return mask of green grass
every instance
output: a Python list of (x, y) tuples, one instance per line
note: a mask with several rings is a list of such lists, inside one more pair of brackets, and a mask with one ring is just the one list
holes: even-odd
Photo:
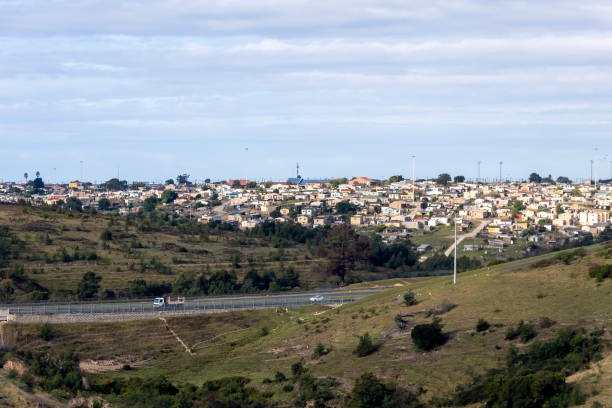
[[(56, 336), (48, 343), (36, 337), (38, 325), (6, 325), (5, 338), (15, 346), (37, 348), (52, 346), (55, 351), (72, 348), (84, 359), (105, 359), (130, 357), (136, 361), (148, 361), (131, 371), (115, 371), (90, 376), (92, 381), (119, 376), (148, 376), (163, 374), (175, 381), (199, 384), (206, 380), (237, 374), (251, 377), (257, 386), (265, 378), (272, 378), (277, 370), (288, 373), (291, 364), (301, 359), (315, 376), (333, 376), (339, 378), (345, 389), (362, 373), (371, 371), (384, 378), (391, 378), (406, 386), (423, 386), (427, 391), (426, 397), (450, 395), (458, 384), (467, 380), (469, 371), (481, 372), (499, 365), (510, 346), (521, 342), (504, 340), (505, 330), (523, 320), (536, 325), (538, 333), (536, 340), (550, 338), (563, 326), (580, 326), (588, 329), (605, 328), (608, 338), (612, 325), (612, 279), (599, 284), (587, 274), (591, 263), (612, 263), (612, 260), (602, 257), (601, 245), (591, 247), (587, 256), (568, 265), (560, 263), (542, 268), (529, 268), (524, 261), (479, 269), (459, 274), (457, 285), (452, 285), (452, 277), (401, 279), (355, 285), (360, 288), (375, 285), (403, 285), (323, 313), (320, 306), (305, 308), (280, 315), (271, 310), (167, 319), (170, 325), (191, 347), (197, 343), (195, 356), (189, 356), (159, 321), (99, 324), (51, 325)], [(446, 300), (458, 306), (442, 316), (443, 331), (450, 334), (450, 340), (438, 350), (423, 354), (414, 348), (408, 330), (402, 333), (395, 327), (394, 318), (397, 314), (424, 311), (435, 307)], [(360, 336), (368, 331), (380, 349), (371, 355), (359, 359), (352, 353)], [(419, 303), (409, 308), (397, 300), (409, 289), (415, 292)], [(590, 387), (610, 388), (609, 376), (600, 376), (599, 383), (590, 375), (583, 380)], [(318, 342), (332, 348), (328, 355), (314, 358), (312, 354)], [(475, 325), (480, 317), (492, 324), (488, 331), (476, 334)], [(422, 314), (407, 318), (410, 326), (432, 320)], [(544, 316), (557, 322), (551, 328), (539, 328), (537, 322)], [(279, 399), (281, 385), (271, 384), (263, 388), (275, 391)], [(269, 329), (268, 335), (261, 336), (263, 326)]]
[[(125, 227), (125, 217), (116, 217), (106, 214), (59, 214), (42, 208), (7, 205), (0, 205), (0, 225), (8, 227), (26, 245), (19, 258), (10, 260), (12, 265), (19, 264), (24, 265), (27, 275), (49, 290), (52, 298), (70, 297), (69, 291), (75, 290), (82, 275), (91, 270), (102, 277), (100, 293), (107, 289), (117, 292), (128, 287), (128, 281), (142, 279), (154, 282), (173, 281), (179, 273), (186, 271), (213, 271), (233, 269), (232, 259), (236, 253), (241, 255), (240, 268), (235, 270), (239, 278), (252, 266), (260, 270), (271, 270), (277, 272), (283, 267), (293, 266), (300, 274), (302, 284), (306, 287), (322, 283), (327, 279), (321, 266), (322, 259), (310, 255), (304, 244), (284, 249), (281, 262), (275, 258), (279, 251), (267, 242), (256, 238), (247, 238), (241, 233), (225, 231), (209, 235), (202, 240), (199, 235), (180, 234), (177, 229), (165, 228), (159, 232), (142, 232), (133, 225)], [(80, 254), (96, 253), (100, 257), (98, 261), (46, 262), (51, 257), (63, 249), (72, 256), (77, 248)], [(151, 269), (141, 271), (141, 263), (149, 264), (154, 258), (171, 268), (172, 274), (161, 274)], [(111, 231), (114, 238), (105, 244), (100, 238), (101, 233), (107, 229)], [(27, 299), (27, 295), (18, 289), (13, 297), (23, 300)], [(132, 242), (142, 244), (143, 248), (132, 248)], [(3, 271), (9, 271), (9, 265)]]

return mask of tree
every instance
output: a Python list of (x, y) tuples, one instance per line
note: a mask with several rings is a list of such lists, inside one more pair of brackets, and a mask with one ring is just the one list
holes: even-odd
[(537, 173), (534, 172), (529, 175), (529, 182), (536, 183), (541, 183), (542, 181), (542, 180), (541, 176)]
[(454, 177), (454, 182), (457, 183), (461, 183), (465, 181), (465, 177), (462, 175), (458, 175)]
[(127, 189), (127, 181), (125, 180), (120, 180), (117, 178), (112, 178), (103, 184), (104, 188), (108, 191), (122, 191)]
[(100, 287), (100, 282), (102, 278), (94, 273), (90, 271), (85, 273), (82, 278), (78, 285), (77, 294), (80, 299), (89, 299), (94, 297), (97, 293)]
[(98, 201), (97, 205), (99, 210), (104, 211), (108, 210), (109, 209), (111, 204), (109, 199), (105, 198), (102, 198)]
[(253, 181), (247, 183), (246, 188), (250, 189), (254, 189), (257, 188), (257, 183)]
[(211, 180), (210, 178), (206, 178), (204, 182), (206, 183), (204, 184), (210, 184)]
[(423, 324), (415, 326), (411, 332), (411, 336), (414, 343), (418, 348), (425, 351), (429, 351), (445, 343), (446, 341), (446, 337), (442, 332), (442, 326), (439, 318), (435, 318), (431, 324)]
[(173, 185), (174, 183), (174, 181), (171, 177), (169, 180), (168, 178), (165, 182), (165, 185)]
[(73, 211), (82, 211), (82, 203), (78, 198), (74, 197), (68, 197), (64, 205), (66, 209)]
[(190, 176), (190, 175), (183, 173), (184, 174), (177, 175), (176, 180), (178, 184), (182, 184), (191, 185), (192, 183), (188, 180)]
[(28, 174), (26, 171), (24, 174), (24, 179), (26, 180), (26, 184), (27, 184), (28, 178)]
[(392, 176), (388, 179), (389, 183), (394, 183), (403, 181), (404, 179), (402, 175), (396, 175)]
[(319, 251), (328, 259), (327, 269), (331, 274), (336, 275), (343, 281), (347, 272), (353, 268), (356, 261), (362, 259), (366, 259), (368, 255), (368, 245), (367, 241), (362, 241), (352, 228), (348, 225), (343, 224), (332, 227), (324, 243), (319, 247)]
[(234, 180), (232, 184), (232, 188), (241, 188), (242, 186), (240, 182), (240, 180)]
[(571, 182), (571, 180), (567, 177), (563, 176), (559, 176), (556, 180), (557, 183), (564, 184), (570, 184)]
[(174, 190), (168, 189), (163, 192), (161, 196), (161, 202), (166, 204), (171, 203), (176, 200), (177, 197), (178, 199), (178, 195)]
[(154, 197), (149, 197), (144, 200), (143, 205), (144, 210), (148, 212), (152, 212), (155, 208), (158, 202), (158, 199)]
[(543, 178), (541, 182), (544, 183), (553, 184), (555, 183), (553, 179), (551, 174), (550, 173), (547, 177)]
[(436, 182), (437, 184), (444, 185), (446, 186), (451, 180), (451, 176), (447, 173), (442, 173), (437, 177)]
[(338, 203), (337, 203), (335, 207), (337, 212), (338, 213), (342, 215), (347, 215), (345, 216), (353, 215), (357, 212), (358, 208), (357, 206), (353, 204), (348, 201), (342, 201)]
[[(37, 190), (43, 189), (45, 186), (42, 178), (38, 176), (32, 181), (32, 187)], [(38, 171), (37, 173), (39, 174)]]
[(359, 337), (359, 341), (357, 346), (353, 353), (359, 357), (363, 357), (371, 354), (376, 351), (377, 347), (373, 343), (371, 337), (367, 331), (365, 334)]

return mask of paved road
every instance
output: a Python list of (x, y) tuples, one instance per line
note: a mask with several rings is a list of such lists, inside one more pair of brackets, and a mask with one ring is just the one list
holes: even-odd
[(168, 304), (161, 308), (153, 306), (153, 298), (149, 301), (103, 302), (72, 303), (18, 304), (0, 305), (0, 309), (8, 309), (10, 314), (19, 315), (66, 314), (99, 313), (129, 313), (167, 311), (210, 310), (238, 310), (283, 307), (296, 307), (313, 304), (309, 299), (316, 294), (324, 297), (318, 304), (333, 304), (353, 302), (364, 296), (379, 293), (381, 289), (376, 290), (345, 291), (323, 292), (291, 293), (276, 295), (262, 295), (238, 297), (228, 297), (188, 299), (183, 304)]
[[(457, 245), (459, 245), (464, 239), (469, 238), (473, 238), (479, 233), (492, 221), (490, 220), (483, 220), (479, 225), (470, 232), (462, 235), (458, 235), (457, 238)], [(453, 242), (449, 248), (445, 251), (445, 256), (449, 256), (453, 251), (454, 249), (455, 243)]]

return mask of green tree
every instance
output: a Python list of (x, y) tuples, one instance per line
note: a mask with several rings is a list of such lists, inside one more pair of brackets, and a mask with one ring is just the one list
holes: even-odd
[(399, 182), (404, 180), (403, 176), (401, 175), (393, 175), (395, 176), (391, 176), (388, 180), (389, 183), (394, 183)]
[(361, 239), (349, 225), (344, 224), (338, 225), (332, 227), (324, 243), (318, 249), (319, 253), (328, 259), (328, 270), (331, 274), (336, 275), (343, 281), (347, 272), (353, 268), (356, 261), (368, 258), (368, 245), (367, 241)]
[(446, 186), (451, 180), (452, 180), (450, 175), (447, 173), (440, 173), (436, 180), (437, 185), (438, 184)]
[(453, 180), (454, 180), (455, 183), (461, 183), (465, 181), (465, 177), (462, 175), (458, 175), (456, 176), (455, 176)]
[(178, 196), (178, 195), (175, 191), (171, 189), (167, 189), (162, 193), (161, 198), (161, 202), (166, 204), (174, 202)]
[(82, 203), (78, 198), (74, 197), (68, 197), (64, 205), (65, 208), (72, 211), (82, 211)]
[(529, 182), (536, 183), (541, 183), (542, 181), (542, 177), (537, 173), (534, 172), (529, 175)]
[(125, 180), (120, 180), (117, 178), (112, 178), (103, 184), (104, 188), (108, 191), (119, 191), (126, 190), (127, 188), (127, 181)]
[(190, 175), (183, 173), (184, 174), (177, 175), (176, 180), (178, 184), (192, 185), (190, 184), (192, 184), (189, 180)]
[(168, 179), (165, 181), (165, 185), (172, 185), (174, 184), (174, 180), (172, 179)]
[(109, 209), (111, 204), (109, 199), (105, 198), (100, 198), (102, 199), (98, 200), (98, 209), (102, 211), (105, 211)]
[(100, 282), (102, 278), (94, 273), (90, 271), (85, 273), (82, 278), (78, 285), (77, 294), (80, 299), (89, 299), (94, 297), (97, 293), (100, 287)]
[(155, 208), (158, 202), (158, 199), (154, 197), (149, 197), (144, 200), (143, 205), (144, 210), (148, 212), (152, 212)]
[(359, 357), (363, 357), (371, 354), (376, 351), (377, 347), (373, 343), (371, 337), (367, 331), (365, 334), (359, 337), (359, 341), (357, 346), (353, 353)]
[(411, 336), (414, 343), (418, 348), (425, 351), (429, 351), (445, 343), (446, 341), (446, 337), (442, 332), (442, 326), (439, 318), (435, 318), (431, 324), (423, 324), (415, 326), (411, 332)]
[(559, 176), (558, 178), (557, 176), (556, 182), (562, 184), (570, 184), (571, 182), (571, 180), (567, 177), (563, 176)]

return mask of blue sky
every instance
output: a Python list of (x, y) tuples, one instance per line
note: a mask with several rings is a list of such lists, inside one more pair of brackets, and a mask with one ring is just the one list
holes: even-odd
[(498, 177), (498, 161), (504, 161), (503, 177), (522, 178), (532, 172), (581, 178), (590, 177), (589, 159), (596, 159), (599, 176), (609, 178), (612, 155), (612, 3), (608, 1), (498, 1), (492, 0), (414, 1), (347, 0), (325, 1), (287, 0), (163, 0), (131, 1), (0, 0), (0, 180), (22, 180), (24, 172), (40, 171), (47, 181), (80, 179), (82, 161), (85, 180), (105, 180), (117, 175), (128, 180), (164, 180), (184, 171), (197, 180), (237, 178), (280, 179), (293, 175), (298, 161), (305, 177), (367, 176), (381, 178), (396, 174), (411, 175), (411, 155), (416, 155), (417, 177), (434, 176), (441, 172), (475, 177), (480, 159), (482, 177)]

